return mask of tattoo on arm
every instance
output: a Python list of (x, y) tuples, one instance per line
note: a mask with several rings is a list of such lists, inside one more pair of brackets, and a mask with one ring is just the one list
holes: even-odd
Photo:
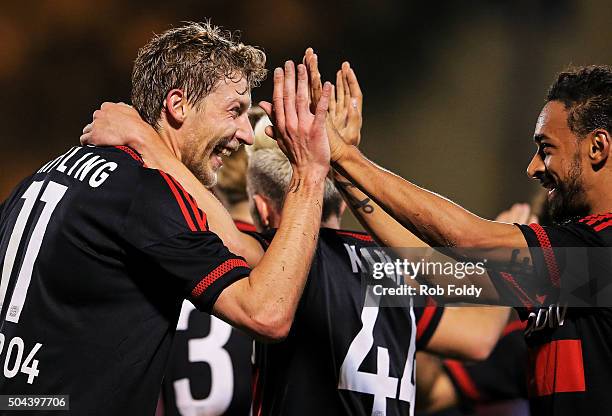
[(350, 182), (336, 180), (339, 190), (344, 194), (346, 198), (348, 203), (356, 210), (362, 210), (366, 214), (370, 214), (374, 212), (374, 207), (370, 203), (370, 198), (365, 198), (361, 200), (347, 191), (348, 188), (354, 188), (355, 186)]

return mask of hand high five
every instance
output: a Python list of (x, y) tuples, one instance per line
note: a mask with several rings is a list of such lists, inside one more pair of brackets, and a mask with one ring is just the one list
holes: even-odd
[(308, 77), (305, 65), (301, 64), (297, 66), (297, 93), (296, 88), (295, 64), (288, 60), (283, 69), (277, 67), (274, 72), (274, 82), (273, 103), (261, 102), (260, 105), (272, 120), (274, 127), (274, 131), (267, 130), (269, 135), (277, 140), (279, 146), (286, 155), (291, 163), (295, 173), (307, 175), (320, 174), (324, 177), (329, 170), (330, 152), (325, 122), (331, 90), (331, 83), (326, 83), (321, 90), (321, 96), (315, 108), (314, 115), (309, 108), (309, 92)]
[[(332, 162), (339, 159), (343, 151), (344, 144), (358, 146), (360, 142), (361, 135), (362, 117), (363, 95), (355, 74), (349, 63), (345, 62), (336, 75), (336, 86), (332, 90), (328, 105), (327, 128), (330, 144), (331, 158)], [(311, 107), (317, 105), (322, 93), (321, 78), (318, 68), (318, 57), (311, 48), (307, 48), (304, 58), (304, 62), (308, 70), (310, 86)]]

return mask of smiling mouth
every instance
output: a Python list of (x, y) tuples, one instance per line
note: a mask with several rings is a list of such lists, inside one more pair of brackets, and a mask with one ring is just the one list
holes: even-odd
[(541, 182), (541, 186), (548, 190), (548, 196), (551, 196), (556, 190), (557, 189), (554, 183), (552, 182)]
[(213, 150), (213, 153), (220, 156), (224, 156), (229, 157), (233, 152), (237, 150), (237, 148), (230, 147), (222, 144), (218, 144), (220, 145), (215, 146)]

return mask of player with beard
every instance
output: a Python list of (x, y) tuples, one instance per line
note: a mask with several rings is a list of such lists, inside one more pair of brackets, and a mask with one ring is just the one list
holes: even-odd
[[(197, 311), (190, 301), (185, 300), (182, 305), (176, 333), (162, 387), (162, 403), (165, 416), (199, 414), (233, 416), (246, 416), (251, 408), (252, 394), (251, 386), (253, 373), (252, 359), (253, 353), (253, 338), (208, 313)], [(253, 234), (255, 228), (250, 214), (246, 183), (246, 173), (248, 158), (245, 147), (242, 146), (228, 157), (223, 157), (223, 167), (218, 174), (218, 179), (213, 191), (227, 209), (239, 230)], [(248, 113), (250, 123), (253, 127), (265, 113), (259, 107), (253, 106)]]
[[(582, 286), (590, 301), (609, 284), (612, 268), (609, 249), (589, 250), (587, 263), (567, 281), (559, 279), (577, 263), (567, 253), (551, 249), (559, 247), (609, 248), (612, 244), (612, 163), (610, 157), (612, 122), (612, 68), (605, 66), (592, 66), (568, 70), (560, 74), (550, 89), (536, 125), (534, 137), (537, 150), (527, 169), (528, 174), (549, 190), (548, 196), (556, 225), (544, 227), (536, 224), (516, 225), (485, 220), (446, 199), (417, 186), (372, 163), (357, 148), (354, 143), (330, 142), (334, 153), (340, 155), (332, 165), (351, 181), (342, 191), (354, 199), (362, 198), (361, 191), (378, 204), (367, 210), (356, 208), (357, 214), (378, 239), (393, 247), (413, 247), (423, 240), (433, 246), (455, 247), (519, 250), (532, 265), (534, 273), (519, 276), (509, 273), (489, 274), (499, 296), (514, 295), (523, 307), (519, 311), (523, 319), (528, 321), (526, 336), (530, 358), (528, 391), (533, 414), (608, 414), (612, 401), (607, 387), (612, 384), (612, 350), (609, 341), (612, 337), (612, 310), (608, 308), (566, 308), (558, 304), (560, 290), (567, 286)], [(603, 302), (610, 307), (609, 297)], [(388, 213), (397, 223), (388, 220)], [(530, 247), (542, 250), (526, 250)]]
[[(330, 86), (315, 115), (308, 110), (308, 81), (304, 66), (299, 66), (296, 92), (294, 64), (287, 63), (285, 70), (276, 69), (274, 94), (277, 136), (293, 165), (292, 190), (284, 206), (286, 218), (264, 257), (259, 242), (237, 231), (227, 212), (201, 184), (198, 193), (208, 197), (205, 214), (177, 180), (161, 170), (152, 169), (155, 155), (144, 155), (146, 162), (130, 148), (75, 147), (48, 163), (17, 186), (10, 197), (0, 206), (1, 316), (0, 349), (5, 375), (0, 381), (0, 394), (69, 395), (69, 410), (78, 415), (153, 414), (182, 301), (187, 297), (194, 305), (264, 339), (277, 340), (287, 335), (306, 279), (318, 235), (324, 181), (329, 169), (329, 146), (324, 125)], [(223, 155), (254, 139), (247, 115), (251, 89), (265, 74), (265, 54), (256, 48), (239, 43), (231, 34), (208, 24), (189, 23), (155, 37), (138, 53), (133, 72), (133, 102), (152, 128), (157, 128), (160, 152), (172, 154), (178, 166), (183, 159), (204, 183), (212, 186)], [(225, 232), (241, 235), (246, 254), (261, 260), (251, 271), (245, 259), (232, 253), (210, 229), (226, 223)]]

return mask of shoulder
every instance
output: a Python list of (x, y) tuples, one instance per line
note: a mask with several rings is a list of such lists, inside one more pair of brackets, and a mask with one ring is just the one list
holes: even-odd
[(529, 246), (546, 248), (551, 247), (572, 247), (605, 246), (612, 242), (608, 236), (612, 227), (608, 229), (608, 225), (612, 225), (612, 215), (609, 219), (611, 224), (605, 225), (605, 220), (594, 221), (588, 217), (579, 220), (557, 225), (543, 226), (538, 224), (520, 225), (519, 226)]

